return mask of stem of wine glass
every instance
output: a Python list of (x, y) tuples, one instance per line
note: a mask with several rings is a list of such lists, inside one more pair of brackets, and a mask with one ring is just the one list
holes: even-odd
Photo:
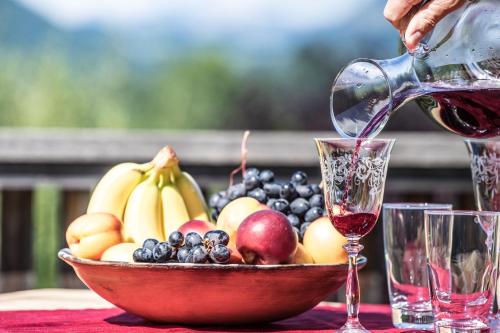
[(360, 237), (348, 237), (348, 243), (344, 247), (348, 255), (349, 260), (348, 275), (346, 285), (346, 295), (347, 313), (348, 317), (347, 319), (346, 326), (355, 326), (359, 325), (358, 312), (359, 314), (360, 291), (357, 268), (357, 257), (359, 253), (364, 247), (359, 243)]

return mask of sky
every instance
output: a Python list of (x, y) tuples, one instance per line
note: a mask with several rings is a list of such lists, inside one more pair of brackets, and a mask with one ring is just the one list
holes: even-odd
[(222, 30), (234, 27), (261, 28), (278, 25), (281, 29), (300, 31), (305, 32), (346, 23), (352, 15), (360, 12), (368, 4), (379, 0), (357, 0), (353, 1), (339, 0), (211, 0), (207, 1), (195, 0), (81, 0), (16, 0), (43, 16), (56, 25), (70, 29), (78, 28), (87, 25), (96, 24), (113, 28), (127, 28), (131, 26), (148, 24), (155, 21), (173, 19), (183, 21), (186, 25), (201, 26), (205, 29)]

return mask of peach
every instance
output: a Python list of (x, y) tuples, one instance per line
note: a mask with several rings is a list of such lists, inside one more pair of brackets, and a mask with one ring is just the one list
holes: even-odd
[(66, 232), (66, 240), (71, 251), (74, 256), (82, 258), (99, 260), (106, 249), (122, 242), (121, 230), (122, 224), (120, 220), (112, 214), (106, 213), (90, 213), (81, 216), (74, 220), (69, 226)]
[(290, 263), (295, 264), (310, 264), (314, 263), (314, 260), (310, 253), (307, 251), (303, 244), (299, 243), (298, 242), (297, 250)]
[(305, 248), (311, 255), (315, 263), (325, 263), (332, 264), (347, 263), (347, 255), (342, 246), (347, 243), (346, 238), (339, 233), (333, 226), (328, 218), (329, 217), (321, 217), (310, 224), (304, 235), (303, 243)]

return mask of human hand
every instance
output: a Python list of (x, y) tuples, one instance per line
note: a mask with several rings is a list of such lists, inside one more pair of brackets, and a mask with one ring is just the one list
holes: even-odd
[(430, 0), (421, 5), (422, 0), (388, 0), (384, 10), (384, 16), (395, 28), (399, 30), (402, 38), (407, 48), (411, 51), (415, 49), (423, 37), (445, 16), (462, 5), (465, 0)]

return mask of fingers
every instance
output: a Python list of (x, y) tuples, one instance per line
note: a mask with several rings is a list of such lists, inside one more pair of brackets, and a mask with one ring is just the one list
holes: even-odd
[(426, 3), (410, 20), (406, 28), (404, 36), (406, 47), (410, 50), (414, 50), (418, 45), (421, 40), (428, 32), (432, 30), (439, 20), (440, 20), (449, 13), (459, 7), (463, 2), (463, 0), (433, 0)]
[(401, 20), (413, 7), (421, 2), (421, 0), (388, 0), (388, 1), (384, 9), (384, 16), (395, 28), (399, 30), (400, 26)]

